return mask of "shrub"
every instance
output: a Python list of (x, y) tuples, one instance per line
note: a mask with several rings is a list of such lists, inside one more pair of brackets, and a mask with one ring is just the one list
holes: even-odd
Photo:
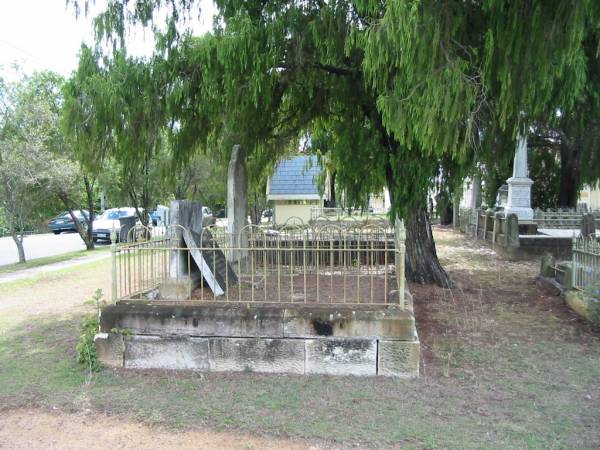
[(78, 363), (82, 364), (91, 372), (96, 372), (101, 369), (101, 365), (94, 342), (94, 337), (99, 328), (99, 322), (96, 314), (93, 314), (84, 318), (81, 323), (80, 327), (81, 333), (79, 341), (76, 347)]
[(94, 338), (99, 329), (99, 320), (101, 309), (107, 303), (101, 298), (103, 297), (102, 290), (98, 288), (92, 298), (84, 303), (95, 305), (97, 309), (95, 313), (85, 317), (80, 324), (80, 329), (81, 333), (79, 341), (76, 346), (77, 356), (77, 361), (86, 367), (90, 373), (99, 371), (102, 366), (99, 360), (94, 341)]

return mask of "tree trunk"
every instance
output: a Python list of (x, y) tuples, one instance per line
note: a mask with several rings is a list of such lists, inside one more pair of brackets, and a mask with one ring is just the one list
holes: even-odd
[(561, 160), (560, 175), (559, 206), (565, 208), (576, 208), (579, 192), (580, 166), (581, 152), (578, 145), (566, 142), (562, 142), (560, 146), (560, 156)]
[(82, 224), (75, 215), (73, 210), (71, 204), (69, 197), (64, 193), (59, 193), (58, 195), (69, 214), (78, 233), (86, 246), (86, 250), (92, 250), (94, 247), (93, 238), (89, 230), (91, 229), (85, 230)]
[(424, 284), (436, 284), (442, 287), (449, 288), (453, 287), (453, 283), (441, 265), (438, 259), (435, 244), (432, 233), (430, 221), (425, 208), (419, 208), (406, 222), (406, 276), (408, 281)]
[(93, 223), (95, 219), (94, 204), (93, 185), (93, 181), (90, 181), (88, 177), (84, 175), (84, 183), (86, 191), (87, 202), (88, 210), (88, 217), (86, 221), (87, 225), (87, 239), (85, 242), (87, 250), (91, 250), (94, 249), (93, 230)]
[(11, 235), (17, 247), (19, 260), (19, 263), (24, 263), (27, 261), (26, 260), (23, 243), (23, 234), (18, 235), (18, 234), (13, 231)]

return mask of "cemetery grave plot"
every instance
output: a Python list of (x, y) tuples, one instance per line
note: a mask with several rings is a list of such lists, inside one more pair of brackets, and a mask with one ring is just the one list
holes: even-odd
[(281, 274), (272, 271), (266, 274), (239, 276), (238, 283), (225, 291), (224, 295), (216, 296), (206, 284), (192, 291), (191, 301), (199, 301), (235, 302), (240, 301), (274, 303), (329, 303), (339, 305), (347, 304), (351, 305), (360, 304), (379, 304), (394, 303), (390, 296), (390, 292), (397, 289), (395, 277), (388, 275), (387, 280), (383, 273), (375, 274), (361, 274), (338, 271), (332, 273), (312, 274), (293, 273)]
[[(398, 225), (394, 234), (389, 227), (371, 226), (358, 227), (354, 223), (350, 229), (328, 224), (321, 229), (267, 230), (253, 226), (246, 226), (236, 235), (215, 228), (196, 230), (177, 225), (163, 238), (120, 246), (119, 250), (129, 261), (115, 284), (121, 288), (116, 303), (103, 310), (96, 346), (103, 362), (109, 366), (148, 369), (188, 369), (208, 371), (254, 371), (276, 373), (418, 377), (420, 350), (410, 295), (404, 293), (404, 235)], [(124, 338), (113, 330), (129, 329), (131, 333)]]

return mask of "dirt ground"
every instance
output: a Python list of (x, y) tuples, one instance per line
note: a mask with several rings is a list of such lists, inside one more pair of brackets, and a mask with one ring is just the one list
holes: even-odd
[(280, 439), (273, 439), (233, 433), (221, 433), (209, 431), (185, 431), (175, 433), (171, 430), (145, 426), (137, 423), (91, 413), (71, 414), (56, 412), (51, 413), (38, 410), (17, 410), (2, 413), (0, 417), (0, 449), (80, 449), (84, 448), (129, 449), (175, 449), (179, 450), (194, 449), (238, 449), (242, 450), (259, 449), (287, 449), (300, 450), (321, 448), (296, 441)]

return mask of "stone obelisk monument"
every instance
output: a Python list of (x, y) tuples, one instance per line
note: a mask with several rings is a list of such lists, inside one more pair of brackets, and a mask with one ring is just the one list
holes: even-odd
[(517, 143), (513, 168), (513, 176), (507, 180), (508, 188), (508, 198), (505, 210), (505, 215), (514, 214), (518, 216), (519, 221), (532, 221), (534, 213), (531, 204), (531, 187), (533, 182), (528, 176), (527, 149), (527, 142), (526, 138), (519, 136)]

